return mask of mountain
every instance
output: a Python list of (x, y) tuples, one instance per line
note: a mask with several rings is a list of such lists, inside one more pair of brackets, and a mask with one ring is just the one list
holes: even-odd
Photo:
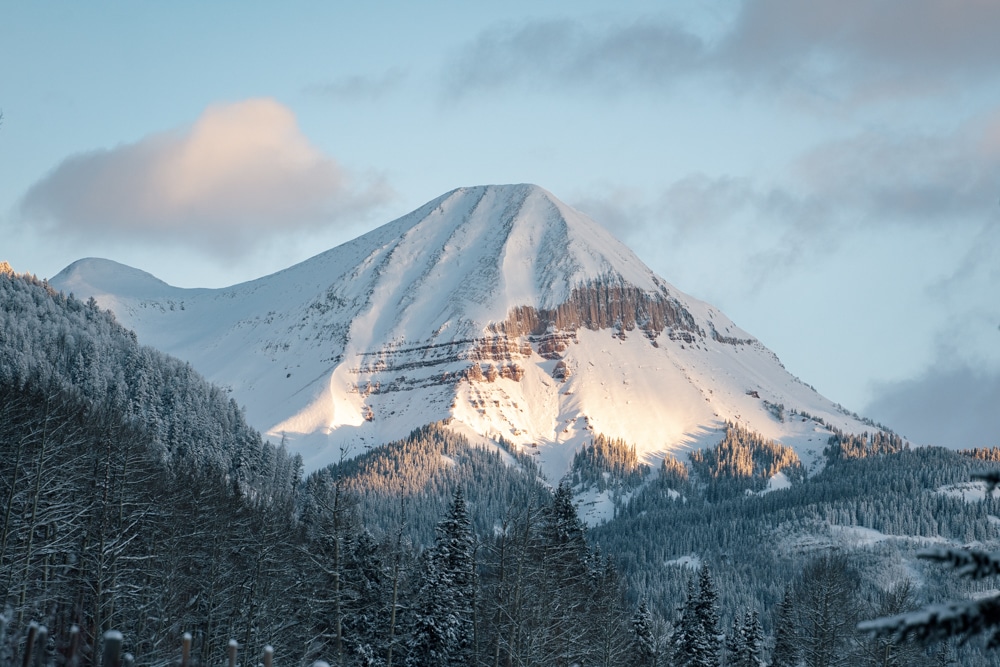
[(458, 188), (371, 232), (273, 275), (223, 289), (179, 289), (144, 272), (105, 260), (85, 259), (68, 266), (49, 283), (80, 298), (93, 297), (147, 344), (185, 360), (245, 406), (248, 422), (274, 437), (285, 436), (310, 470), (406, 435), (416, 427), (441, 420), (475, 440), (503, 438), (532, 452), (552, 480), (567, 472), (574, 452), (599, 433), (633, 442), (640, 457), (649, 460), (671, 451), (717, 443), (728, 420), (794, 448), (807, 465), (818, 457), (833, 427), (851, 434), (872, 429), (788, 373), (771, 351), (713, 307), (681, 292), (655, 274), (603, 227), (535, 185)]

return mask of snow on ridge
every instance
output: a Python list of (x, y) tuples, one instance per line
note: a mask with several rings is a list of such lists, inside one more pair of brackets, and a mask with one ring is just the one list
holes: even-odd
[(96, 292), (134, 298), (138, 297), (155, 298), (180, 292), (181, 288), (173, 287), (149, 273), (111, 260), (98, 258), (83, 258), (72, 263), (51, 279), (50, 284), (57, 285), (66, 293), (74, 291), (87, 293)]
[[(230, 390), (256, 428), (277, 438), (284, 432), (311, 470), (337, 459), (341, 445), (359, 449), (403, 436), (428, 422), (447, 419), (488, 439), (502, 437), (533, 452), (552, 481), (566, 472), (574, 452), (597, 433), (626, 438), (647, 459), (668, 451), (717, 443), (726, 421), (734, 421), (794, 447), (804, 459), (821, 450), (830, 431), (811, 421), (778, 420), (766, 405), (783, 403), (851, 433), (866, 429), (789, 374), (771, 352), (710, 305), (684, 295), (657, 276), (607, 230), (537, 186), (524, 184), (458, 188), (377, 229), (277, 273), (226, 288), (187, 290), (171, 287), (146, 273), (104, 260), (81, 260), (60, 273), (52, 283), (83, 298), (94, 295), (145, 342), (190, 362), (200, 373)], [(616, 328), (605, 310), (601, 325), (554, 332), (562, 338), (547, 349), (525, 332), (503, 334), (502, 324), (519, 308), (552, 309), (569, 304), (575, 290), (595, 285), (630, 287), (680, 307), (668, 312), (685, 319), (676, 330)], [(593, 302), (578, 301), (574, 308), (595, 307)]]

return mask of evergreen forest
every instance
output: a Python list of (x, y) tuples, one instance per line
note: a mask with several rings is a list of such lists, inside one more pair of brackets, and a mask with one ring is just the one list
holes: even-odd
[[(881, 431), (859, 436), (832, 432), (822, 469), (808, 477), (793, 451), (732, 423), (717, 446), (680, 458), (640, 462), (632, 446), (607, 433), (579, 451), (565, 480), (545, 480), (532, 461), (504, 442), (477, 448), (442, 424), (429, 424), (405, 438), (307, 475), (282, 443), (269, 443), (247, 425), (238, 405), (183, 363), (142, 345), (108, 313), (29, 276), (0, 275), (0, 665), (22, 657), (31, 622), (45, 625), (49, 638), (38, 654), (50, 664), (63, 664), (75, 626), (85, 663), (98, 658), (104, 631), (118, 629), (137, 665), (177, 664), (183, 633), (192, 633), (192, 656), (198, 664), (222, 664), (230, 639), (236, 639), (248, 664), (273, 645), (275, 664), (533, 666), (988, 665), (1000, 664), (995, 653), (978, 642), (924, 644), (858, 633), (859, 621), (908, 611), (929, 603), (990, 594), (992, 583), (956, 578), (939, 565), (916, 559), (917, 552), (932, 545), (997, 545), (1000, 501), (969, 483), (970, 477), (997, 467), (997, 449), (913, 448)], [(578, 504), (597, 492), (613, 499), (613, 519), (588, 527), (579, 519)], [(780, 473), (789, 483), (782, 489), (768, 485)]]

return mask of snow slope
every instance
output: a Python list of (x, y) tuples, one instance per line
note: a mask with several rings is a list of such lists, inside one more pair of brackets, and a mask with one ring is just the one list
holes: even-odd
[[(91, 296), (137, 332), (141, 341), (186, 360), (245, 406), (248, 421), (273, 437), (285, 435), (310, 470), (405, 434), (426, 422), (450, 419), (454, 429), (482, 439), (504, 438), (536, 453), (546, 473), (555, 480), (567, 470), (575, 450), (597, 432), (635, 442), (641, 456), (650, 461), (670, 451), (714, 444), (728, 419), (796, 448), (807, 465), (822, 449), (830, 432), (816, 420), (790, 416), (793, 408), (849, 432), (871, 430), (785, 371), (776, 356), (713, 307), (679, 292), (656, 275), (601, 226), (535, 185), (461, 187), (367, 234), (275, 274), (223, 289), (178, 289), (130, 267), (99, 259), (78, 260), (50, 281), (53, 286), (83, 299)], [(783, 421), (769, 404), (785, 407)]]

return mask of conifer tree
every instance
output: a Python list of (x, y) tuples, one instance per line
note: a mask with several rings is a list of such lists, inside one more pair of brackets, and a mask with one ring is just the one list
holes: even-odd
[(708, 565), (702, 565), (699, 574), (699, 591), (696, 609), (696, 614), (702, 630), (700, 640), (697, 667), (716, 667), (719, 663), (719, 627), (718, 596)]
[(674, 637), (672, 663), (678, 667), (691, 667), (697, 664), (698, 656), (698, 646), (703, 629), (697, 615), (696, 608), (698, 597), (693, 578), (687, 582), (686, 598), (685, 603), (681, 610), (681, 614)]
[(795, 667), (799, 661), (798, 651), (795, 642), (794, 613), (794, 604), (791, 589), (786, 588), (782, 601), (779, 606), (774, 621), (774, 635), (775, 643), (771, 659), (771, 667)]
[(732, 628), (726, 639), (726, 646), (727, 664), (734, 667), (742, 667), (745, 648), (742, 620), (739, 614), (734, 614)]
[(680, 623), (675, 649), (674, 662), (680, 667), (718, 667), (720, 659), (720, 647), (718, 627), (719, 621), (717, 602), (717, 593), (708, 567), (703, 565), (699, 572), (697, 594), (693, 581), (689, 582), (687, 600)]
[(740, 660), (737, 664), (741, 667), (763, 667), (765, 663), (763, 656), (763, 650), (764, 638), (758, 612), (754, 610), (748, 610), (745, 614), (742, 626), (742, 642)]
[(644, 598), (640, 602), (632, 621), (631, 628), (630, 665), (637, 667), (655, 667), (657, 663), (657, 649), (653, 631), (652, 615)]
[(475, 564), (471, 523), (461, 488), (455, 492), (447, 516), (438, 524), (436, 541), (427, 558), (424, 582), (419, 594), (416, 623), (408, 664), (416, 666), (431, 665), (446, 667), (472, 664), (474, 652), (473, 639), (474, 572)]

